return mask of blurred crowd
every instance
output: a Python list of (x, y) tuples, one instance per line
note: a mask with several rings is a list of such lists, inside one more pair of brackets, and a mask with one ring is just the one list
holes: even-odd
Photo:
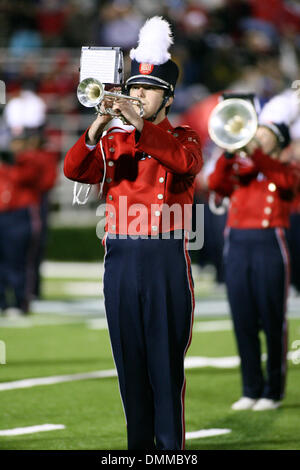
[[(78, 105), (74, 91), (78, 82), (78, 72), (80, 49), (82, 45), (101, 46), (121, 46), (127, 59), (130, 48), (136, 45), (139, 29), (147, 17), (154, 15), (162, 15), (171, 23), (175, 38), (172, 55), (181, 68), (181, 75), (173, 112), (183, 112), (195, 102), (210, 94), (229, 87), (240, 87), (254, 90), (263, 100), (267, 100), (297, 78), (300, 46), (300, 6), (297, 0), (270, 0), (263, 2), (256, 0), (166, 0), (160, 1), (130, 0), (115, 0), (111, 1), (89, 0), (82, 2), (78, 0), (0, 0), (0, 21), (1, 75), (6, 84), (8, 94), (17, 93), (24, 80), (35, 80), (38, 94), (44, 98), (50, 111), (73, 113), (84, 110)], [(14, 58), (19, 67), (11, 66)], [(41, 65), (38, 59), (49, 60)], [(73, 55), (74, 49), (78, 55)]]
[[(189, 124), (199, 133), (204, 150), (204, 157), (207, 165), (211, 156), (211, 145), (207, 129), (208, 116), (224, 90), (256, 93), (262, 106), (273, 96), (290, 87), (294, 80), (300, 79), (300, 5), (298, 0), (172, 0), (114, 0), (110, 1), (92, 0), (0, 0), (0, 78), (5, 83), (7, 105), (0, 108), (1, 185), (11, 181), (11, 192), (31, 186), (36, 195), (18, 204), (5, 205), (5, 191), (0, 187), (0, 213), (32, 207), (38, 208), (40, 219), (46, 220), (47, 193), (55, 184), (59, 161), (65, 156), (62, 144), (63, 131), (59, 119), (50, 120), (50, 116), (77, 117), (92, 113), (78, 103), (76, 93), (79, 77), (80, 50), (82, 46), (119, 46), (123, 48), (125, 61), (125, 76), (129, 69), (129, 50), (136, 46), (139, 30), (147, 17), (160, 14), (171, 23), (175, 39), (171, 53), (181, 70), (171, 117), (174, 123)], [(209, 210), (204, 179), (199, 175), (197, 200), (205, 203), (207, 229), (216, 236), (209, 238), (199, 259), (199, 264), (213, 263), (216, 268), (216, 281), (223, 283), (221, 259), (222, 243), (222, 232), (226, 215), (216, 216)], [(29, 179), (23, 182), (24, 153), (26, 164), (44, 159), (50, 161), (50, 178), (44, 185), (36, 186), (36, 173), (42, 174), (42, 167), (35, 168)], [(28, 248), (37, 233), (35, 226), (27, 213), (22, 215), (30, 225), (31, 234), (26, 243)], [(24, 311), (28, 310), (15, 301), (12, 305)], [(32, 289), (31, 296), (38, 295), (38, 288)], [(4, 268), (0, 275), (9, 278)], [(77, 135), (83, 131), (78, 123)], [(8, 239), (13, 239), (12, 233), (7, 232)], [(9, 226), (3, 217), (3, 226)], [(28, 302), (26, 295), (21, 303)], [(0, 308), (6, 309), (4, 301)]]

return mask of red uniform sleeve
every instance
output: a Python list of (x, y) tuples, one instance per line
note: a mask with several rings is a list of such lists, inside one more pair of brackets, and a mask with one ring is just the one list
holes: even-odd
[(285, 164), (273, 159), (267, 155), (263, 153), (259, 148), (251, 156), (251, 158), (254, 162), (258, 170), (262, 172), (265, 176), (274, 182), (279, 189), (286, 190), (291, 190), (296, 193), (299, 183), (299, 177), (297, 172), (293, 168), (290, 164)]
[(99, 145), (96, 146), (95, 149), (91, 150), (86, 146), (85, 140), (88, 129), (84, 133), (67, 153), (64, 162), (64, 173), (67, 178), (76, 181), (93, 184), (99, 183), (102, 180), (104, 167), (103, 164), (102, 157), (99, 150)]
[(181, 128), (174, 129), (174, 132), (170, 133), (148, 121), (145, 120), (143, 129), (140, 137), (136, 145), (136, 151), (146, 152), (166, 167), (170, 171), (177, 174), (181, 174), (196, 175), (200, 171), (203, 164), (201, 145), (199, 137), (194, 131)]
[(232, 176), (232, 167), (235, 161), (235, 158), (229, 159), (225, 158), (224, 153), (217, 161), (214, 171), (209, 175), (208, 180), (208, 185), (210, 190), (218, 193), (223, 196), (230, 196), (234, 190), (234, 185), (235, 183)]

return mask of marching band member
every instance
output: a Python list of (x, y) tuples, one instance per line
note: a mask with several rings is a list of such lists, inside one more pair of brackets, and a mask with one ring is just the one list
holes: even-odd
[[(0, 187), (1, 191), (0, 204), (0, 301), (0, 308), (9, 318), (19, 316), (30, 311), (30, 303), (36, 293), (36, 288), (39, 278), (39, 268), (43, 253), (41, 249), (44, 245), (41, 239), (42, 231), (45, 221), (44, 206), (48, 193), (55, 183), (57, 171), (57, 155), (38, 147), (37, 143), (40, 139), (40, 130), (27, 129), (25, 128), (21, 131), (12, 128), (12, 137), (10, 145), (11, 157), (11, 162), (0, 162)], [(8, 296), (9, 290), (13, 294)]]
[(40, 229), (35, 235), (35, 248), (33, 256), (34, 273), (32, 283), (32, 295), (35, 299), (41, 297), (41, 279), (40, 268), (45, 252), (48, 228), (49, 197), (50, 193), (56, 182), (58, 171), (58, 154), (55, 152), (47, 150), (44, 140), (43, 130), (38, 129), (27, 130), (27, 140), (26, 149), (23, 154), (23, 157), (26, 157), (39, 164), (40, 170), (38, 181), (38, 186), (40, 194), (39, 203), (38, 217)]
[[(291, 283), (295, 290), (295, 292), (298, 296), (300, 293), (300, 191), (299, 191), (292, 203), (290, 221), (290, 229), (288, 235), (288, 239), (289, 247), (291, 255)], [(292, 143), (289, 149), (290, 157), (294, 165), (298, 168), (300, 173), (300, 117), (298, 120), (298, 132), (295, 139)]]
[[(126, 98), (115, 99), (112, 108), (125, 118), (132, 128), (110, 128), (104, 136), (103, 130), (112, 117), (100, 114), (84, 134), (67, 153), (64, 165), (65, 176), (73, 180), (88, 183), (99, 183), (105, 174), (104, 190), (107, 207), (107, 230), (104, 239), (106, 253), (105, 258), (104, 291), (106, 312), (113, 353), (117, 369), (121, 395), (126, 416), (128, 449), (183, 449), (185, 441), (184, 406), (185, 384), (184, 357), (191, 340), (194, 304), (194, 299), (190, 260), (187, 250), (187, 236), (182, 216), (173, 218), (168, 228), (163, 222), (164, 210), (174, 204), (183, 209), (185, 205), (193, 205), (194, 180), (202, 165), (202, 156), (198, 135), (188, 127), (173, 128), (166, 116), (172, 102), (179, 69), (171, 59), (168, 49), (172, 42), (169, 24), (161, 18), (155, 17), (146, 22), (140, 32), (138, 48), (131, 50), (131, 74), (126, 83), (130, 96), (141, 99), (145, 117), (140, 117), (134, 104)], [(122, 201), (125, 195), (129, 212), (124, 213)], [(140, 211), (138, 227), (134, 225), (136, 213)]]
[[(35, 238), (38, 234), (40, 229), (38, 207), (40, 197), (39, 180), (41, 176), (41, 168), (39, 162), (26, 152), (26, 137), (24, 131), (23, 133), (13, 137), (11, 141), (11, 149), (14, 161), (10, 164), (1, 161), (0, 168), (0, 186), (1, 190), (0, 209), (0, 307), (7, 316), (15, 317), (28, 312), (32, 293), (32, 284), (34, 277), (33, 259), (35, 247)], [(7, 298), (9, 290), (11, 299)]]
[[(282, 151), (289, 143), (288, 127), (283, 124), (265, 123), (258, 127), (255, 138), (247, 145), (247, 158), (236, 154), (229, 158), (225, 153), (220, 157), (214, 170), (209, 177), (209, 188), (221, 195), (230, 197), (230, 204), (225, 235), (224, 259), (225, 267), (225, 280), (238, 348), (241, 360), (242, 384), (242, 397), (231, 406), (235, 410), (270, 410), (278, 408), (284, 395), (286, 372), (287, 335), (286, 306), (289, 282), (289, 255), (286, 239), (286, 230), (289, 226), (290, 206), (299, 184), (299, 176), (290, 164), (281, 162)], [(261, 352), (259, 334), (260, 328), (265, 332), (267, 347), (267, 375), (265, 379), (261, 367)]]
[[(261, 123), (269, 123), (273, 120), (279, 120), (287, 125), (289, 128), (291, 144), (285, 151), (287, 158), (291, 160), (291, 164), (296, 168), (300, 168), (300, 102), (299, 89), (295, 88), (290, 88), (275, 96), (265, 105), (259, 117)], [(291, 283), (296, 290), (300, 293), (300, 203), (300, 193), (298, 193), (292, 202), (290, 220), (290, 227), (288, 233), (288, 239), (291, 261)]]

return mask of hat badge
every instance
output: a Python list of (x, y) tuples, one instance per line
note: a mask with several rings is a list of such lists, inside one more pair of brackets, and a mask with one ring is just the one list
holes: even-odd
[(151, 74), (151, 73), (153, 70), (154, 66), (153, 64), (145, 63), (141, 63), (139, 67), (139, 71), (141, 74), (146, 75)]

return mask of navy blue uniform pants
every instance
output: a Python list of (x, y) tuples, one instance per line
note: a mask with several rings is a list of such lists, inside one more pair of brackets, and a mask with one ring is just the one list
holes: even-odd
[(184, 236), (179, 239), (144, 238), (111, 239), (109, 235), (105, 239), (106, 253), (105, 258), (104, 291), (106, 312), (113, 354), (118, 374), (119, 383), (127, 424), (128, 449), (183, 449), (185, 440), (184, 419), (184, 394), (185, 390), (184, 357), (191, 339), (194, 303), (190, 261)]
[(0, 308), (15, 307), (27, 312), (29, 305), (30, 296), (32, 292), (33, 268), (33, 255), (35, 248), (35, 235), (38, 231), (38, 217), (36, 211), (36, 206), (2, 212), (0, 214)]
[(221, 215), (217, 215), (212, 213), (207, 203), (204, 203), (204, 237), (205, 243), (202, 249), (198, 251), (198, 260), (200, 265), (212, 264), (216, 269), (216, 277), (215, 279), (217, 283), (224, 283), (223, 251), (224, 239), (223, 235), (227, 217), (227, 214)]
[(293, 213), (290, 217), (290, 229), (288, 233), (288, 242), (291, 255), (291, 284), (296, 288), (299, 293), (300, 291), (300, 213)]
[[(285, 238), (285, 232), (282, 228), (271, 229), (252, 230), (230, 229), (226, 237), (224, 249), (225, 278), (238, 348), (241, 360), (243, 395), (252, 398), (258, 398), (263, 397), (278, 400), (283, 397), (285, 384), (287, 343), (286, 304), (289, 281), (289, 255)], [(259, 333), (262, 328), (266, 338), (267, 356), (266, 378), (264, 376), (261, 363), (261, 349)]]

